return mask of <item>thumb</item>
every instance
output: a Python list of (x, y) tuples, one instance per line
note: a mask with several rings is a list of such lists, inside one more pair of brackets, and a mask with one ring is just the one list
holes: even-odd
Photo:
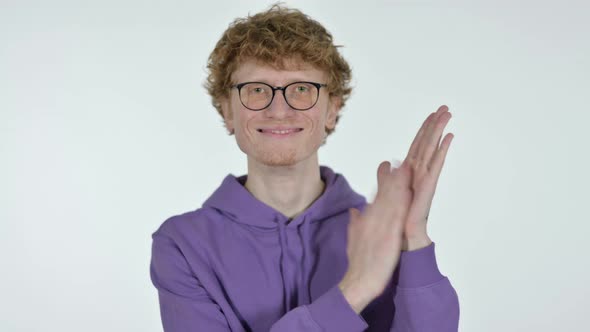
[(390, 172), (391, 168), (391, 163), (388, 161), (382, 161), (379, 165), (377, 171), (377, 178), (378, 184), (381, 184), (385, 179), (386, 175)]

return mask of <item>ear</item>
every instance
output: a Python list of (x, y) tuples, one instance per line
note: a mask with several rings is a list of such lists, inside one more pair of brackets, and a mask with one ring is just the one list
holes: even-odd
[(332, 96), (328, 105), (328, 109), (326, 121), (326, 127), (329, 129), (334, 129), (336, 125), (336, 119), (338, 114), (341, 109), (342, 101), (341, 97), (337, 96)]
[(233, 113), (230, 107), (230, 103), (228, 98), (224, 97), (223, 97), (221, 98), (220, 99), (220, 105), (221, 107), (224, 120), (225, 127), (226, 127), (230, 134), (234, 132), (233, 123)]

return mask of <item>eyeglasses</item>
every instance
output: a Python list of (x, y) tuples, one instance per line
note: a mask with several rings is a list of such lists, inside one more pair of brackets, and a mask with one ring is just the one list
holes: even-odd
[(272, 87), (271, 85), (261, 82), (246, 82), (230, 86), (230, 88), (237, 88), (242, 105), (248, 109), (258, 111), (268, 107), (274, 98), (276, 90), (282, 90), (284, 99), (289, 106), (299, 111), (307, 110), (313, 107), (317, 102), (319, 98), (319, 92), (321, 87), (325, 87), (328, 85), (319, 83), (302, 81), (298, 81), (289, 84), (284, 87)]

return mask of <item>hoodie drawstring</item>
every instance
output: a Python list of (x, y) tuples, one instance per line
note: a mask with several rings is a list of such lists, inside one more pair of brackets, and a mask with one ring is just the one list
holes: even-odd
[[(303, 235), (299, 234), (302, 244), (303, 251), (300, 286), (298, 290), (298, 300), (299, 304), (307, 304), (311, 303), (311, 291), (310, 289), (308, 275), (311, 268), (312, 261), (310, 257), (311, 253), (310, 222), (307, 215), (305, 215), (302, 222), (302, 231)], [(281, 274), (283, 281), (284, 303), (285, 313), (291, 310), (291, 304), (292, 298), (290, 290), (291, 285), (292, 285), (289, 279), (290, 275), (286, 269), (287, 260), (285, 256), (288, 252), (286, 226), (283, 222), (278, 222), (279, 226), (279, 237), (281, 248), (281, 260), (280, 264)]]
[(283, 280), (284, 304), (284, 309), (286, 314), (290, 309), (291, 298), (291, 294), (288, 288), (292, 284), (287, 280), (288, 276), (288, 273), (285, 266), (286, 262), (285, 256), (287, 251), (287, 245), (286, 240), (285, 227), (284, 223), (278, 221), (278, 218), (275, 218), (279, 225), (279, 237), (281, 249), (281, 254), (280, 263), (281, 275)]
[(302, 243), (303, 250), (302, 267), (302, 271), (301, 276), (302, 280), (301, 285), (302, 285), (299, 292), (299, 300), (303, 304), (311, 304), (311, 292), (309, 284), (309, 272), (311, 268), (312, 261), (310, 255), (311, 255), (310, 232), (310, 225), (311, 221), (306, 220), (308, 216), (306, 214), (302, 222), (303, 224), (303, 236), (300, 236)]

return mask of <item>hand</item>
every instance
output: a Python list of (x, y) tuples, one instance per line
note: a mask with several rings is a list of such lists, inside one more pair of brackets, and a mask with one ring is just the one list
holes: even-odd
[(410, 186), (413, 196), (404, 225), (404, 230), (402, 250), (415, 250), (429, 245), (431, 242), (427, 235), (426, 228), (428, 216), (438, 180), (451, 142), (454, 136), (451, 132), (446, 135), (439, 147), (439, 143), (444, 129), (451, 117), (447, 106), (443, 105), (436, 112), (429, 115), (418, 132), (410, 148), (406, 158), (400, 167), (409, 166), (412, 175)]
[(377, 171), (378, 183), (378, 191), (373, 203), (367, 204), (362, 214), (356, 209), (350, 208), (350, 222), (348, 228), (348, 237), (347, 252), (349, 265), (346, 274), (339, 285), (345, 297), (358, 314), (372, 300), (383, 292), (390, 281), (401, 254), (402, 240), (404, 225), (412, 198), (412, 194), (410, 189), (411, 179), (410, 169), (407, 165), (391, 170), (390, 163), (386, 161), (380, 164)]

